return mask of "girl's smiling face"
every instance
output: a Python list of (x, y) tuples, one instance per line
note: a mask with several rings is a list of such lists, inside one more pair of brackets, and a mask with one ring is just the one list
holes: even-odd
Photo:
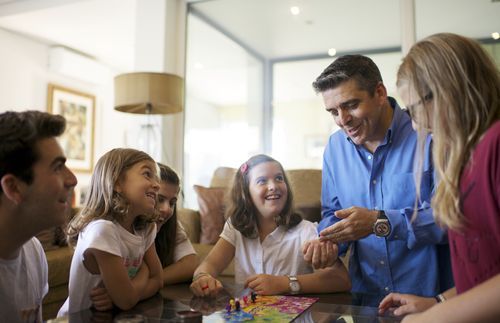
[(159, 182), (159, 177), (157, 171), (156, 164), (152, 161), (146, 160), (137, 163), (123, 173), (121, 177), (115, 185), (115, 191), (119, 193), (128, 201), (129, 207), (129, 214), (135, 216), (140, 215), (153, 214), (156, 203), (157, 194), (160, 187)]
[(158, 194), (158, 209), (160, 214), (157, 223), (157, 230), (159, 231), (162, 225), (165, 223), (173, 216), (180, 188), (179, 186), (168, 182), (162, 181), (160, 187)]
[(249, 190), (252, 201), (260, 216), (264, 218), (274, 218), (274, 216), (279, 215), (283, 210), (288, 197), (288, 189), (284, 177), (283, 171), (278, 163), (274, 162), (264, 162), (253, 167), (248, 175), (249, 177)]

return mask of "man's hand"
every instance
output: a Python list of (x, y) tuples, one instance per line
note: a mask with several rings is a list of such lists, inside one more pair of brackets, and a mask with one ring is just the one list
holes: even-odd
[(393, 307), (397, 307), (394, 311), (394, 315), (399, 316), (408, 314), (415, 313), (423, 312), (437, 303), (435, 299), (431, 297), (422, 297), (414, 295), (408, 294), (390, 293), (380, 302), (379, 307), (379, 314), (381, 315), (388, 309)]
[(277, 276), (265, 274), (259, 274), (248, 277), (245, 283), (245, 288), (250, 288), (255, 291), (256, 294), (261, 295), (274, 295), (287, 293), (289, 290), (289, 281), (288, 277), (284, 276)]
[(349, 208), (336, 211), (335, 216), (342, 220), (326, 228), (320, 232), (320, 241), (331, 240), (337, 243), (355, 241), (365, 237), (372, 233), (373, 233), (373, 226), (377, 219), (378, 215), (378, 211), (354, 206)]
[(338, 246), (330, 240), (325, 241), (321, 241), (318, 239), (315, 239), (307, 241), (303, 244), (302, 251), (304, 256), (304, 260), (308, 263), (312, 265), (314, 269), (319, 269), (333, 266), (338, 258)]

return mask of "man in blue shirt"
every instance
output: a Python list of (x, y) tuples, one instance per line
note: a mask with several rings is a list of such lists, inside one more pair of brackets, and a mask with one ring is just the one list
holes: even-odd
[[(412, 129), (411, 120), (408, 114), (400, 108), (395, 100), (388, 96), (378, 68), (370, 58), (359, 55), (347, 55), (339, 58), (326, 68), (313, 84), (314, 89), (322, 95), (326, 108), (342, 131), (335, 132), (330, 137), (324, 153), (322, 188), (322, 220), (319, 225), (321, 241), (329, 240), (338, 244), (338, 254), (345, 254), (350, 245), (351, 249), (349, 268), (354, 292), (359, 292), (382, 295), (395, 291), (433, 297), (454, 284), (450, 281), (449, 258), (446, 254), (447, 245), (443, 245), (443, 252), (437, 245), (447, 243), (447, 233), (435, 224), (430, 203), (434, 187), (432, 158), (430, 154), (430, 138), (426, 141), (420, 196), (416, 197), (414, 174), (414, 161), (416, 153), (417, 133)], [(337, 255), (336, 248), (324, 248), (325, 242), (311, 242), (304, 246), (304, 257), (317, 268), (331, 265)], [(417, 209), (417, 215), (412, 222), (415, 205)], [(446, 272), (441, 278), (440, 270)]]

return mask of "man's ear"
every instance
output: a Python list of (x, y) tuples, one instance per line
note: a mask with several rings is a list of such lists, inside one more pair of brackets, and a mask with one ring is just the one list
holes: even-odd
[(385, 86), (382, 82), (379, 82), (376, 87), (374, 93), (376, 97), (384, 103), (387, 99), (387, 90)]
[(18, 206), (20, 204), (23, 198), (23, 188), (26, 184), (19, 179), (15, 176), (11, 174), (6, 174), (1, 178), (0, 183), (4, 195), (11, 201)]

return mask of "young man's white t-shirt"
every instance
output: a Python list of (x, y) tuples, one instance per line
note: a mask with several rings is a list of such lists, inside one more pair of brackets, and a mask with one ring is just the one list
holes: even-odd
[(0, 321), (12, 323), (23, 322), (42, 322), (41, 307), (43, 298), (48, 293), (48, 267), (44, 251), (38, 239), (33, 237), (21, 247), (19, 255), (14, 259), (10, 260), (0, 259)]
[(100, 250), (123, 258), (124, 265), (127, 269), (129, 278), (134, 277), (138, 271), (143, 259), (144, 254), (154, 241), (156, 234), (156, 224), (149, 224), (145, 229), (138, 231), (133, 234), (129, 232), (118, 223), (113, 221), (105, 220), (100, 219), (93, 221), (86, 226), (84, 230), (80, 232), (77, 244), (72, 260), (70, 272), (69, 287), (69, 294), (68, 298), (59, 311), (58, 316), (62, 316), (90, 308), (92, 304), (89, 296), (90, 292), (94, 287), (98, 286), (101, 281), (100, 275), (93, 275), (86, 269), (83, 263), (83, 253), (89, 248)]
[(259, 238), (250, 239), (245, 237), (231, 225), (230, 220), (225, 223), (223, 231), (220, 236), (235, 247), (235, 281), (239, 284), (244, 284), (247, 278), (252, 275), (259, 274), (282, 275), (296, 275), (312, 273), (314, 269), (303, 259), (302, 248), (302, 244), (306, 241), (317, 238), (317, 224), (303, 219), (299, 224), (292, 228), (287, 230), (282, 226), (277, 227), (274, 231), (267, 236), (261, 244)]

